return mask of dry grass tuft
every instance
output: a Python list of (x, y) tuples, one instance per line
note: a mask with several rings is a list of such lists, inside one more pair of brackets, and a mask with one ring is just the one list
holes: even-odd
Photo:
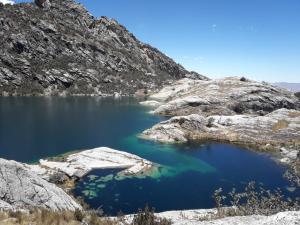
[(289, 117), (296, 118), (296, 117), (300, 117), (300, 112), (298, 111), (294, 111), (296, 112), (289, 112)]
[(282, 129), (284, 129), (288, 127), (289, 126), (289, 122), (285, 120), (280, 120), (275, 124), (273, 125), (272, 130), (274, 132), (276, 132)]
[(0, 225), (84, 225), (125, 225), (171, 225), (171, 221), (165, 219), (157, 218), (154, 213), (154, 209), (146, 207), (144, 211), (140, 210), (134, 217), (132, 222), (127, 222), (125, 217), (119, 217), (115, 219), (108, 218), (103, 216), (103, 212), (100, 210), (83, 211), (77, 210), (75, 212), (67, 211), (59, 212), (55, 212), (43, 209), (34, 209), (28, 212), (0, 212)]
[(102, 217), (97, 214), (93, 212), (85, 212), (77, 211), (73, 212), (69, 211), (59, 212), (53, 212), (48, 210), (42, 209), (35, 209), (29, 212), (0, 212), (0, 224), (3, 225), (62, 225), (82, 225), (82, 222), (86, 222), (83, 224), (94, 225), (117, 225), (117, 222), (107, 218)]

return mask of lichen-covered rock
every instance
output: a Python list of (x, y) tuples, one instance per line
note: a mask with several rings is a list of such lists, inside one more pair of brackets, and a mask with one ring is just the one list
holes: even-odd
[[(38, 7), (33, 3), (26, 3), (2, 6), (0, 13), (0, 95), (53, 95), (57, 94), (88, 95), (101, 95), (118, 93), (122, 95), (129, 95), (141, 90), (154, 90), (171, 81), (185, 77), (189, 72), (155, 48), (141, 42), (123, 26), (119, 24), (116, 20), (103, 17), (96, 19), (80, 4), (72, 0), (36, 0)], [(200, 79), (208, 79), (193, 72), (192, 77)]]
[(269, 84), (243, 79), (236, 77), (227, 77), (227, 78), (212, 80), (195, 80), (185, 78), (165, 87), (158, 92), (150, 96), (151, 99), (158, 101), (162, 103), (158, 108), (153, 111), (154, 113), (168, 115), (182, 115), (199, 114), (208, 116), (209, 115), (231, 115), (248, 113), (262, 115), (281, 108), (294, 109), (300, 109), (300, 101), (293, 93), (286, 90), (275, 87)]
[(73, 211), (77, 209), (81, 209), (81, 206), (75, 202), (72, 198), (61, 189), (53, 184), (50, 183), (40, 177), (34, 173), (24, 164), (19, 163), (14, 161), (8, 161), (0, 158), (0, 210), (13, 210), (28, 209), (34, 207), (40, 207), (55, 211), (58, 210), (69, 210)]

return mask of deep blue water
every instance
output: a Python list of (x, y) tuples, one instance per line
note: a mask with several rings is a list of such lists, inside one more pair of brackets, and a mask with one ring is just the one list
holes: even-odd
[(121, 211), (125, 213), (132, 213), (148, 204), (155, 207), (157, 211), (200, 208), (209, 208), (214, 206), (211, 196), (214, 190), (222, 186), (226, 192), (233, 188), (242, 189), (248, 181), (255, 181), (271, 189), (278, 187), (285, 189), (288, 185), (287, 181), (281, 177), (286, 169), (272, 161), (269, 156), (228, 144), (209, 143), (205, 144), (166, 145), (138, 139), (136, 135), (146, 129), (165, 118), (149, 114), (149, 109), (140, 105), (133, 98), (124, 98), (117, 100), (110, 98), (86, 97), (5, 97), (0, 99), (0, 157), (25, 162), (33, 162), (41, 158), (58, 155), (70, 151), (105, 146), (136, 154), (161, 165), (160, 170), (148, 177), (138, 177), (120, 180), (116, 175), (118, 171), (110, 170), (94, 171), (79, 181), (74, 193), (79, 196), (83, 196), (87, 203), (95, 208), (102, 207), (106, 214), (115, 214)]

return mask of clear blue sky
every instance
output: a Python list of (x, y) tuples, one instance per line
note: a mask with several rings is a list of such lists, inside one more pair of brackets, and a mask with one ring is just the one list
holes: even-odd
[(150, 44), (158, 48), (188, 69), (193, 70), (210, 77), (218, 77), (236, 75), (242, 75), (256, 80), (296, 82), (300, 82), (300, 0), (125, 0), (80, 0), (96, 18), (102, 15), (114, 18), (124, 25), (142, 41)]

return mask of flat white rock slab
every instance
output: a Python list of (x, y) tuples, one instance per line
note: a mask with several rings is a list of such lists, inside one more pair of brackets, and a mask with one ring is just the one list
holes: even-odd
[(220, 219), (208, 221), (203, 221), (197, 220), (197, 216), (203, 213), (202, 210), (196, 211), (166, 212), (158, 214), (158, 216), (170, 219), (174, 222), (173, 225), (298, 225), (300, 222), (300, 211), (292, 212), (281, 212), (277, 214), (269, 216), (256, 215), (250, 216), (246, 216), (228, 217)]
[(97, 169), (107, 169), (120, 168), (125, 169), (124, 172), (125, 174), (132, 175), (137, 174), (150, 169), (153, 165), (153, 163), (149, 161), (132, 154), (126, 152), (120, 151), (105, 147), (97, 148), (76, 153), (69, 155), (64, 162), (57, 162), (45, 160), (40, 160), (40, 166), (46, 168), (58, 170), (66, 174), (71, 177), (75, 176), (80, 178), (91, 171)]
[[(195, 210), (169, 211), (155, 214), (157, 217), (166, 219), (171, 220), (173, 225), (300, 225), (300, 211), (293, 211), (281, 212), (277, 214), (269, 216), (258, 215), (244, 216), (228, 217), (212, 220), (208, 220), (213, 216), (217, 214), (217, 209), (197, 209)], [(125, 217), (127, 222), (131, 222), (133, 218), (133, 215), (129, 215)], [(208, 219), (203, 221), (204, 218)]]

